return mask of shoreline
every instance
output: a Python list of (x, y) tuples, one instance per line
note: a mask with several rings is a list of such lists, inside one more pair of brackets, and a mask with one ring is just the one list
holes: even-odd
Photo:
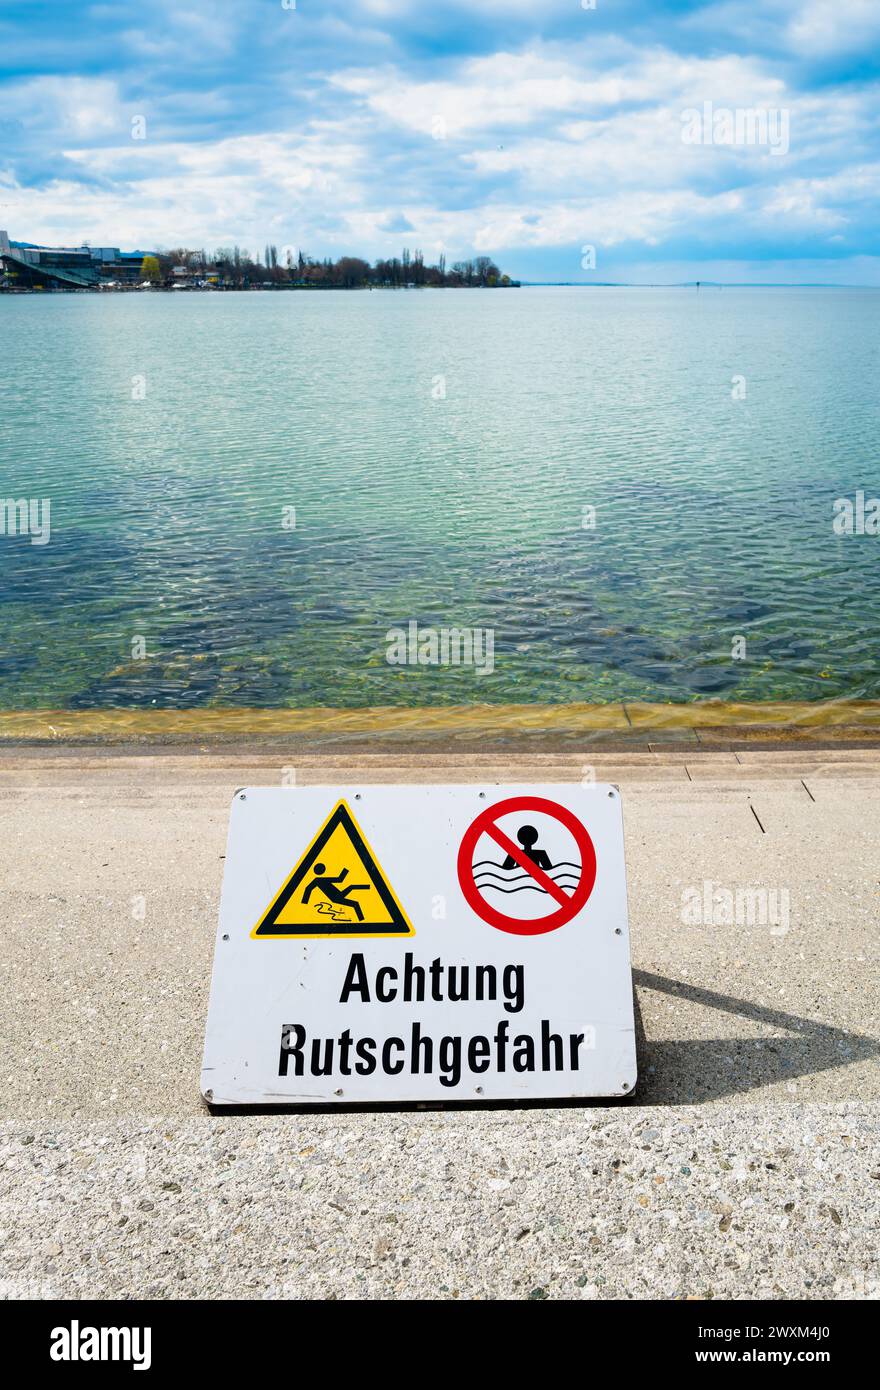
[[(697, 282), (533, 282), (512, 280), (507, 286), (441, 285), (358, 285), (354, 286), (294, 284), (235, 286), (215, 286), (208, 290), (186, 288), (192, 292), (207, 293), (246, 293), (275, 291), (387, 290), (392, 292), (428, 289), (481, 289), (486, 288), (620, 290), (674, 290), (691, 291), (697, 288)], [(815, 290), (880, 291), (880, 284), (819, 282), (699, 282), (700, 290)], [(98, 286), (74, 286), (51, 288), (29, 288), (0, 285), (0, 294), (69, 293), (94, 292), (115, 293), (132, 293), (141, 290), (138, 285)], [(150, 292), (174, 291), (175, 285), (155, 285)]]
[(519, 282), (512, 281), (506, 286), (458, 285), (375, 285), (267, 284), (233, 286), (217, 285), (208, 287), (185, 284), (155, 284), (147, 288), (134, 284), (112, 286), (99, 283), (93, 285), (45, 286), (18, 287), (0, 285), (0, 294), (20, 295), (27, 294), (62, 294), (94, 293), (107, 294), (166, 293), (183, 292), (201, 294), (231, 293), (314, 292), (352, 291), (359, 292), (388, 291), (392, 292), (420, 290), (465, 289), (499, 289), (522, 288)]
[(880, 743), (880, 701), (858, 700), (820, 702), (786, 701), (753, 703), (706, 700), (683, 705), (642, 702), (501, 705), (269, 708), (208, 707), (184, 709), (0, 710), (0, 747), (19, 744), (220, 743), (353, 741), (359, 739), (431, 746), (437, 743), (503, 743), (583, 739), (624, 745), (678, 742), (710, 745), (741, 743), (846, 742), (870, 746)]

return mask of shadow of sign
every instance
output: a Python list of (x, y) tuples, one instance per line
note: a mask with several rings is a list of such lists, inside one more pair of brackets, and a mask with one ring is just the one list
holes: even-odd
[[(634, 970), (636, 1039), (640, 1074), (635, 1101), (645, 1104), (679, 1104), (696, 1103), (741, 1094), (880, 1056), (880, 1039), (847, 1031), (766, 1006), (641, 970)], [(773, 1031), (757, 1037), (719, 1037), (672, 1040), (646, 1037), (639, 1002), (639, 990), (652, 990), (760, 1024)]]

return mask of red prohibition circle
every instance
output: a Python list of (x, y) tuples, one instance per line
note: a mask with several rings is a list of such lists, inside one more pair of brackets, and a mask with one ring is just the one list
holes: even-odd
[[(464, 897), (474, 912), (491, 926), (508, 933), (519, 935), (539, 935), (555, 930), (571, 921), (583, 909), (591, 894), (596, 881), (597, 865), (595, 848), (589, 833), (575, 815), (565, 807), (546, 798), (521, 796), (507, 799), (488, 807), (474, 820), (462, 839), (457, 862), (459, 883)], [(512, 812), (535, 812), (541, 812), (559, 821), (574, 837), (581, 855), (582, 866), (580, 882), (568, 902), (549, 915), (537, 919), (525, 920), (511, 917), (499, 911), (486, 901), (475, 884), (473, 869), (473, 856), (479, 837), (501, 817)]]

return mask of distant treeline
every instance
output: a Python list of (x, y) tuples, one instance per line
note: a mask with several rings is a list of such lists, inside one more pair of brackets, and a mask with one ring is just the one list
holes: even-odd
[(446, 256), (440, 255), (437, 265), (426, 265), (421, 251), (404, 249), (400, 258), (381, 259), (372, 264), (359, 257), (344, 256), (336, 260), (316, 260), (300, 252), (296, 255), (289, 251), (280, 259), (276, 245), (266, 245), (262, 260), (237, 246), (218, 248), (211, 257), (205, 251), (182, 248), (159, 252), (157, 256), (160, 279), (170, 279), (184, 271), (193, 276), (215, 277), (223, 284), (241, 287), (264, 284), (293, 285), (326, 288), (353, 288), (367, 286), (417, 286), (506, 287), (517, 284), (487, 256), (457, 262), (447, 269)]

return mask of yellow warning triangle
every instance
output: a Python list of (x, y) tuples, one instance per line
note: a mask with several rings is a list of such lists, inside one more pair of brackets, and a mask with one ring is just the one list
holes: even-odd
[(251, 938), (378, 937), (413, 936), (415, 931), (345, 801), (339, 801), (254, 928)]

